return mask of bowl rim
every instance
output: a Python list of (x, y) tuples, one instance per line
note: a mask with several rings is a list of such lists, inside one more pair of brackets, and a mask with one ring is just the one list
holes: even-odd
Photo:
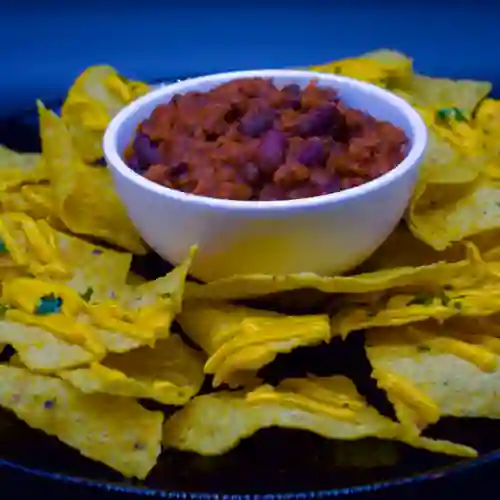
[[(200, 207), (227, 210), (237, 210), (243, 212), (270, 211), (274, 212), (321, 208), (327, 205), (344, 203), (364, 196), (388, 186), (402, 177), (417, 166), (427, 147), (427, 126), (416, 110), (402, 98), (391, 92), (370, 83), (343, 76), (304, 70), (272, 69), (225, 72), (190, 78), (161, 86), (131, 102), (116, 115), (107, 126), (103, 139), (102, 144), (105, 159), (109, 167), (132, 183), (150, 193), (170, 198), (172, 200)], [(342, 87), (351, 87), (362, 91), (399, 109), (408, 118), (414, 137), (413, 145), (401, 163), (390, 171), (375, 179), (361, 185), (341, 191), (314, 197), (291, 200), (263, 201), (246, 201), (212, 198), (183, 192), (160, 185), (145, 178), (126, 165), (118, 151), (117, 138), (123, 124), (143, 107), (157, 101), (165, 100), (175, 94), (195, 90), (198, 85), (209, 83), (221, 83), (241, 78), (269, 78), (278, 77), (299, 78), (304, 76)]]

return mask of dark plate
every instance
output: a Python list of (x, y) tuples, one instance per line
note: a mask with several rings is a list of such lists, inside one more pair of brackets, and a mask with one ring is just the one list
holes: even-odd
[[(400, 456), (397, 465), (368, 468), (351, 467), (346, 464), (345, 453), (363, 453), (359, 450), (345, 448), (345, 444), (328, 441), (308, 433), (275, 429), (263, 430), (223, 457), (209, 459), (186, 453), (164, 453), (160, 462), (145, 483), (126, 481), (118, 474), (81, 456), (56, 440), (29, 428), (9, 413), (0, 411), (0, 489), (2, 498), (20, 498), (25, 494), (49, 494), (53, 500), (60, 498), (111, 498), (127, 496), (212, 499), (217, 497), (248, 498), (257, 496), (269, 499), (301, 499), (331, 496), (346, 496), (378, 498), (419, 498), (423, 495), (459, 492), (466, 488), (480, 494), (493, 488), (500, 466), (500, 422), (481, 420), (465, 420), (443, 419), (430, 433), (472, 446), (481, 452), (481, 458), (465, 461), (412, 449), (403, 445), (395, 445), (394, 451)], [(19, 113), (0, 122), (0, 142), (18, 151), (39, 151), (37, 111), (33, 108)], [(353, 354), (360, 339), (354, 335), (351, 344), (344, 352), (316, 351), (312, 365), (310, 353), (304, 351), (293, 354), (294, 374), (313, 370), (320, 373), (336, 363), (344, 371), (350, 372), (354, 363)], [(135, 264), (146, 274), (164, 273), (165, 265), (156, 256)], [(360, 359), (356, 359), (356, 373), (352, 374), (354, 378), (367, 368)], [(46, 103), (56, 111), (61, 103)]]

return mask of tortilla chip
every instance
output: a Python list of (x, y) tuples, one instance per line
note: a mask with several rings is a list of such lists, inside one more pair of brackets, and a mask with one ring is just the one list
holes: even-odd
[(108, 353), (125, 353), (146, 345), (148, 345), (149, 339), (142, 339), (131, 337), (122, 332), (114, 330), (107, 330), (100, 328), (94, 326), (93, 330), (94, 338), (102, 345)]
[(5, 250), (0, 256), (0, 267), (21, 267), (28, 273), (40, 278), (66, 282), (82, 295), (90, 288), (93, 292), (93, 299), (107, 299), (115, 295), (124, 288), (131, 261), (131, 254), (119, 252), (94, 245), (84, 240), (55, 230), (44, 220), (35, 220), (22, 213), (5, 213), (0, 215), (0, 237), (4, 244)]
[(483, 317), (464, 317), (462, 316), (448, 320), (446, 324), (452, 330), (463, 333), (475, 333), (479, 337), (486, 335), (500, 338), (500, 314), (494, 314)]
[[(426, 155), (420, 169), (419, 179), (411, 200), (406, 219), (410, 228), (417, 238), (423, 241), (437, 250), (443, 250), (453, 242), (475, 234), (480, 231), (475, 229), (466, 233), (460, 233), (458, 239), (454, 239), (446, 230), (440, 239), (445, 243), (437, 243), (428, 234), (431, 230), (439, 234), (442, 229), (437, 220), (425, 220), (437, 214), (440, 219), (448, 217), (456, 211), (459, 204), (468, 203), (467, 199), (481, 181), (489, 163), (488, 153), (483, 148), (483, 134), (472, 127), (471, 123), (457, 120), (449, 120), (445, 123), (436, 118), (436, 111), (418, 108), (428, 127), (428, 145)], [(431, 227), (433, 223), (437, 223), (437, 227)]]
[(468, 80), (454, 80), (443, 78), (438, 78), (421, 75), (415, 75), (412, 80), (411, 87), (408, 91), (410, 97), (410, 103), (423, 108), (429, 108), (437, 110), (447, 108), (458, 108), (464, 113), (466, 117), (470, 117), (472, 113), (480, 101), (490, 93), (492, 86), (491, 82)]
[[(128, 352), (148, 344), (149, 338), (133, 338), (120, 331), (106, 330), (94, 326), (90, 329), (82, 329), (84, 317), (77, 318), (65, 317), (58, 325), (52, 324), (43, 316), (28, 316), (23, 313), (20, 317), (19, 312), (6, 310), (5, 315), (8, 319), (14, 317), (17, 321), (4, 321), (7, 325), (3, 334), (5, 338), (14, 339), (9, 341), (21, 354), (21, 349), (25, 349), (26, 353), (22, 359), (23, 364), (34, 371), (50, 373), (83, 365), (99, 360), (103, 357), (105, 352), (112, 353), (123, 353)], [(85, 347), (84, 338), (74, 336), (73, 328), (80, 334), (90, 334), (94, 350), (89, 350)], [(20, 329), (24, 332), (26, 328), (30, 329), (28, 340), (24, 342), (23, 337), (18, 338)], [(62, 355), (56, 354), (55, 360), (52, 352), (63, 350)], [(55, 331), (57, 325), (60, 328)]]
[(383, 48), (372, 51), (367, 52), (358, 57), (365, 58), (376, 61), (380, 62), (382, 64), (391, 65), (411, 65), (412, 59), (407, 56), (403, 53), (392, 49)]
[(423, 293), (399, 293), (391, 296), (373, 297), (374, 302), (369, 304), (369, 298), (364, 298), (365, 304), (348, 306), (339, 311), (331, 320), (332, 335), (346, 336), (351, 332), (370, 328), (390, 326), (394, 327), (431, 319), (442, 321), (456, 316), (465, 317), (484, 317), (500, 312), (500, 287), (498, 282), (493, 279), (491, 283), (486, 281), (475, 288), (430, 291)]
[(386, 391), (389, 399), (393, 404), (400, 422), (406, 427), (409, 433), (418, 433), (428, 425), (445, 416), (500, 418), (500, 405), (497, 395), (497, 388), (500, 381), (500, 340), (484, 335), (473, 340), (474, 334), (467, 337), (447, 328), (429, 322), (405, 327), (370, 330), (366, 336), (366, 353), (374, 369), (373, 374), (380, 387)]
[[(108, 351), (122, 353), (144, 345), (154, 345), (157, 338), (167, 338), (170, 334), (170, 326), (181, 305), (183, 282), (181, 278), (186, 275), (190, 259), (159, 280), (160, 285), (150, 284), (148, 289), (142, 285), (119, 299), (99, 301), (94, 300), (92, 288), (83, 294), (64, 283), (24, 277), (5, 281), (3, 287), (2, 302), (6, 306), (5, 317), (13, 321), (27, 325), (43, 328), (62, 340), (78, 345), (101, 357)], [(49, 309), (42, 312), (37, 311), (40, 305), (46, 306), (47, 299), (59, 301), (56, 305), (48, 305)], [(167, 297), (162, 293), (154, 293), (171, 290)]]
[(37, 183), (47, 179), (43, 165), (42, 156), (37, 153), (20, 153), (13, 151), (0, 144), (0, 193), (18, 188), (22, 185), (28, 183)]
[(500, 100), (497, 99), (487, 98), (480, 103), (474, 115), (473, 124), (489, 135), (497, 133), (500, 129), (500, 117), (498, 113), (500, 106)]
[(70, 271), (63, 262), (59, 251), (54, 241), (54, 230), (43, 220), (36, 221), (22, 213), (2, 213), (0, 217), (0, 238), (5, 249), (0, 256), (3, 266), (21, 267), (33, 275), (46, 275), (60, 279), (69, 279)]
[(470, 184), (476, 180), (484, 167), (484, 156), (479, 153), (466, 153), (461, 151), (440, 136), (434, 131), (430, 129), (428, 137), (428, 144), (425, 157), (420, 167), (419, 184), (425, 183), (425, 185), (434, 184), (443, 185), (451, 185), (452, 188), (459, 188), (459, 185)]
[[(275, 390), (269, 386), (263, 386), (249, 393), (241, 392), (220, 392), (197, 397), (167, 420), (164, 425), (163, 445), (208, 456), (222, 454), (237, 446), (240, 441), (251, 436), (262, 428), (277, 427), (307, 430), (330, 439), (355, 440), (371, 436), (397, 440), (401, 433), (401, 426), (380, 414), (366, 403), (357, 391), (353, 383), (342, 375), (333, 377), (285, 380)], [(447, 442), (444, 448), (466, 456), (476, 456), (475, 450)], [(419, 439), (415, 438), (412, 442), (420, 444)]]
[(19, 190), (3, 193), (0, 203), (0, 210), (3, 212), (13, 212), (22, 213), (36, 220), (42, 219), (49, 223), (54, 229), (61, 230), (65, 229), (64, 225), (58, 217), (53, 203), (52, 192), (52, 188), (47, 182), (36, 184), (26, 184), (21, 186)]
[(214, 388), (228, 381), (234, 383), (234, 374), (242, 372), (256, 371), (275, 359), (279, 353), (287, 353), (298, 347), (316, 345), (330, 340), (330, 329), (327, 315), (288, 316), (260, 310), (220, 303), (187, 303), (177, 319), (184, 332), (210, 356), (204, 367), (205, 373), (214, 374), (213, 384)]
[(186, 283), (185, 299), (224, 300), (246, 299), (263, 296), (273, 293), (301, 289), (314, 289), (327, 293), (346, 294), (367, 293), (409, 286), (423, 286), (427, 285), (440, 286), (448, 285), (456, 281), (472, 284), (477, 280), (482, 263), (477, 255), (477, 250), (470, 247), (466, 260), (452, 263), (448, 262), (439, 262), (417, 267), (405, 267), (386, 269), (349, 276), (342, 276), (326, 277), (308, 273), (292, 275), (243, 275), (224, 278), (206, 284)]
[(154, 466), (161, 450), (161, 438), (163, 414), (146, 410), (134, 400), (106, 395), (85, 395), (73, 388), (67, 383), (59, 379), (33, 374), (24, 369), (10, 366), (0, 365), (0, 406), (12, 411), (30, 426), (56, 437), (61, 441), (79, 451), (82, 455), (102, 463), (118, 471), (126, 477), (145, 478)]
[(9, 192), (2, 193), (2, 197), (0, 201), (0, 212), (13, 212), (30, 213), (31, 207), (30, 205), (23, 195), (21, 190), (17, 191)]
[(203, 367), (204, 359), (200, 353), (186, 346), (178, 335), (172, 335), (168, 339), (157, 342), (154, 349), (144, 347), (125, 354), (108, 355), (101, 363), (94, 363), (90, 367), (60, 372), (59, 376), (84, 393), (101, 393), (138, 398), (149, 398), (168, 405), (183, 405), (198, 393), (204, 381)]
[[(359, 270), (363, 273), (373, 272), (385, 269), (391, 269), (403, 267), (419, 267), (444, 261), (449, 262), (456, 262), (466, 259), (466, 247), (462, 244), (457, 244), (452, 246), (441, 252), (437, 251), (416, 237), (408, 228), (406, 224), (401, 223), (371, 257), (360, 266)], [(487, 259), (483, 252), (484, 246), (475, 241), (473, 242), (480, 250), (484, 260), (493, 260)]]
[(274, 360), (278, 354), (287, 353), (299, 347), (317, 345), (330, 339), (330, 329), (327, 315), (311, 315), (309, 316), (291, 316), (279, 318), (247, 318), (242, 321), (239, 333), (232, 339), (223, 344), (210, 357), (205, 365), (205, 372), (214, 374), (213, 386), (216, 387), (227, 380), (231, 380), (233, 374), (243, 371), (257, 371)]
[(184, 261), (165, 276), (152, 281), (146, 282), (135, 287), (127, 286), (122, 288), (122, 293), (113, 299), (102, 302), (91, 300), (89, 312), (91, 316), (91, 322), (98, 327), (108, 331), (108, 334), (101, 332), (105, 339), (106, 344), (112, 352), (124, 352), (128, 351), (122, 341), (120, 334), (136, 341), (141, 345), (147, 345), (154, 346), (155, 340), (169, 338), (171, 325), (176, 315), (181, 311), (185, 280), (187, 276), (195, 249), (193, 248), (189, 255)]
[(134, 272), (129, 270), (126, 281), (127, 285), (134, 287), (144, 284), (147, 280), (140, 275)]
[(84, 161), (90, 163), (100, 160), (103, 156), (102, 145), (102, 137), (109, 122), (123, 107), (140, 95), (142, 95), (150, 90), (149, 86), (140, 82), (130, 82), (120, 76), (113, 67), (102, 65), (88, 67), (75, 81), (71, 87), (61, 110), (61, 117), (74, 140), (76, 148)]
[(392, 88), (401, 86), (405, 87), (412, 78), (412, 60), (408, 58), (403, 54), (392, 50), (383, 49), (364, 54), (358, 57), (340, 60), (325, 64), (311, 67), (311, 71), (339, 74), (365, 81), (387, 88)]
[(66, 128), (63, 121), (52, 112), (46, 109), (43, 104), (38, 103), (43, 156), (53, 190), (54, 203), (59, 217), (71, 232), (100, 239), (135, 253), (141, 254), (146, 252), (145, 246), (128, 216), (124, 207), (115, 191), (110, 172), (105, 167), (92, 167), (83, 163), (75, 150), (72, 137)]
[(500, 249), (500, 229), (494, 229), (489, 231), (485, 231), (471, 237), (467, 239), (473, 243), (473, 244), (480, 252), (484, 261), (487, 262), (491, 262), (498, 261), (498, 253)]
[(65, 283), (82, 295), (91, 291), (90, 301), (101, 301), (115, 298), (124, 292), (132, 258), (130, 253), (122, 252), (96, 245), (80, 238), (63, 233), (54, 231), (54, 237), (61, 254), (63, 260), (72, 273), (71, 278)]
[(444, 250), (452, 243), (482, 232), (500, 228), (500, 181), (494, 181), (481, 177), (465, 191), (461, 195), (458, 199), (442, 203), (434, 204), (421, 208), (414, 206), (410, 209), (408, 222), (411, 230), (416, 236), (437, 250)]
[(72, 344), (54, 336), (49, 332), (41, 328), (6, 320), (0, 320), (0, 343), (9, 344), (16, 350), (22, 364), (34, 371), (43, 372), (53, 372), (60, 370), (68, 369), (87, 364), (98, 360), (97, 356), (78, 345)]
[(260, 310), (219, 302), (207, 303), (194, 301), (184, 303), (182, 312), (178, 315), (177, 320), (186, 334), (208, 354), (215, 352), (219, 347), (236, 336), (240, 330), (241, 322), (246, 318), (250, 318), (254, 316), (261, 317), (278, 317), (282, 316), (272, 311)]
[(131, 289), (131, 294), (128, 298), (129, 303), (138, 306), (143, 306), (155, 301), (160, 298), (170, 301), (175, 314), (181, 311), (186, 282), (197, 248), (195, 245), (190, 250), (188, 256), (177, 266), (171, 271), (164, 276), (151, 281), (148, 281), (140, 284), (136, 287)]
[(56, 208), (54, 205), (52, 194), (53, 191), (51, 186), (47, 183), (41, 184), (29, 184), (21, 187), (21, 192), (29, 207), (28, 215), (30, 215), (36, 219), (46, 219), (50, 220), (51, 225), (57, 228), (62, 224), (57, 218)]
[(118, 296), (111, 300), (91, 304), (90, 313), (94, 324), (108, 331), (108, 333), (101, 332), (104, 340), (110, 351), (120, 353), (129, 351), (126, 347), (127, 342), (121, 335), (127, 336), (129, 341), (139, 342), (134, 346), (143, 345), (154, 346), (155, 340), (168, 338), (170, 334), (170, 327), (176, 315), (181, 311), (185, 282), (191, 263), (195, 248), (193, 248), (188, 257), (178, 266), (161, 278), (134, 286), (127, 285)]
[(264, 380), (260, 377), (259, 378), (254, 370), (245, 371), (240, 369), (239, 371), (235, 371), (227, 375), (224, 382), (230, 389), (240, 389), (251, 390), (256, 388), (263, 384)]
[[(354, 405), (361, 404), (363, 413), (349, 409), (333, 408), (331, 412), (311, 410), (307, 405), (307, 400), (301, 405), (288, 404), (278, 399), (269, 401), (253, 402), (248, 398), (252, 393), (222, 391), (217, 393), (199, 396), (165, 422), (163, 438), (164, 445), (186, 451), (191, 451), (204, 455), (220, 455), (233, 448), (243, 439), (252, 435), (260, 429), (275, 426), (308, 430), (329, 438), (346, 439), (358, 439), (372, 435), (393, 436), (397, 433), (397, 425), (381, 416), (372, 408), (366, 406), (356, 398), (345, 397), (349, 401), (353, 400)], [(344, 377), (338, 377), (340, 383), (344, 382)], [(337, 409), (339, 417), (333, 417)], [(351, 390), (356, 391), (352, 385)]]
[(500, 175), (500, 166), (498, 162), (500, 159), (500, 145), (498, 141), (498, 137), (500, 134), (500, 100), (496, 99), (485, 99), (478, 107), (474, 117), (473, 125), (482, 132), (483, 146), (492, 156), (494, 160), (496, 160), (494, 169), (493, 170), (494, 176), (498, 179)]

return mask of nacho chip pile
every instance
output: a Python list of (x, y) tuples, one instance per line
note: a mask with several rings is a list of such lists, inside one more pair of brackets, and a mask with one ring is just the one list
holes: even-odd
[[(0, 406), (36, 428), (129, 477), (146, 478), (164, 450), (177, 449), (209, 456), (223, 454), (265, 427), (300, 429), (330, 439), (352, 441), (369, 437), (398, 442), (437, 453), (474, 458), (478, 451), (464, 444), (429, 437), (428, 430), (442, 418), (500, 418), (500, 234), (500, 102), (488, 97), (490, 83), (427, 77), (414, 73), (411, 59), (394, 51), (384, 50), (311, 68), (358, 78), (392, 90), (415, 106), (429, 126), (430, 144), (405, 220), (379, 249), (357, 272), (344, 276), (291, 275), (287, 276), (246, 275), (200, 284), (187, 280), (195, 248), (180, 266), (150, 282), (131, 271), (134, 257), (148, 252), (119, 201), (102, 158), (101, 139), (109, 120), (125, 105), (149, 90), (146, 84), (125, 79), (109, 66), (90, 67), (73, 83), (59, 116), (38, 103), (42, 149), (41, 154), (21, 154), (0, 146), (0, 351), (9, 345), (15, 354), (0, 358)], [(394, 412), (394, 419), (382, 414), (375, 401), (372, 405), (342, 369), (332, 362), (329, 375), (315, 373), (315, 352), (328, 344), (342, 350), (354, 332), (364, 332), (364, 347), (356, 354), (369, 360), (373, 385), (383, 391)], [(296, 349), (308, 350), (308, 375), (269, 377), (270, 368), (290, 361)], [(294, 313), (294, 305), (315, 296), (320, 297), (308, 314)], [(156, 401), (156, 411), (144, 400)]]

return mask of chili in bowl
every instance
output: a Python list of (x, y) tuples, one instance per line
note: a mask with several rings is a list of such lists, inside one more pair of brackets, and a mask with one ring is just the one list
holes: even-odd
[(427, 141), (426, 127), (416, 111), (396, 95), (367, 83), (335, 75), (291, 70), (237, 71), (196, 78), (161, 87), (129, 105), (112, 120), (105, 134), (103, 149), (118, 192), (132, 220), (147, 243), (164, 258), (174, 263), (180, 262), (192, 245), (199, 245), (192, 271), (195, 276), (206, 281), (235, 274), (250, 273), (281, 274), (308, 272), (323, 274), (342, 273), (362, 262), (384, 241), (401, 218), (411, 196)]

